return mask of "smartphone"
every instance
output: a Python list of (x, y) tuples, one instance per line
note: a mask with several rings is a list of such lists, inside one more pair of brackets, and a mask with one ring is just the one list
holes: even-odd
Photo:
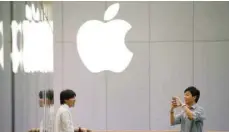
[(172, 101), (175, 101), (176, 102), (176, 106), (180, 106), (181, 105), (176, 97), (172, 97)]

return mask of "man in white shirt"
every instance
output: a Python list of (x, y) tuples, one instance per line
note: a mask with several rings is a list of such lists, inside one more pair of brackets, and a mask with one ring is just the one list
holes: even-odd
[(61, 105), (57, 111), (55, 119), (55, 132), (73, 132), (83, 130), (81, 131), (86, 131), (86, 129), (79, 128), (75, 129), (73, 123), (72, 116), (70, 110), (71, 107), (74, 107), (76, 94), (75, 93), (74, 91), (67, 89), (68, 90), (63, 90), (60, 94), (60, 101)]

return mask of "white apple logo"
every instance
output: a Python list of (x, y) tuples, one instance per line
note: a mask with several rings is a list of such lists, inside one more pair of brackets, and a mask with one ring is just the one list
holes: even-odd
[(115, 17), (119, 10), (119, 3), (116, 3), (110, 6), (109, 6), (104, 15), (104, 20), (109, 22), (104, 23), (100, 21), (96, 20), (91, 20), (84, 23), (79, 29), (77, 35), (77, 48), (79, 56), (86, 68), (93, 73), (97, 73), (102, 71), (107, 70), (118, 73), (124, 71), (132, 60), (133, 54), (125, 45), (125, 37), (127, 33), (131, 28), (131, 25), (127, 22), (123, 20), (115, 20), (109, 21)]

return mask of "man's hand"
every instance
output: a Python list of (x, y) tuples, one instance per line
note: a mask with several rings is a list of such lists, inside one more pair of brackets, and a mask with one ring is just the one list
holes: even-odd
[(86, 132), (88, 130), (85, 128), (81, 128), (81, 130), (82, 132)]
[(177, 104), (176, 98), (174, 97), (173, 96), (171, 103), (171, 110), (173, 110), (178, 107), (179, 107)]
[(177, 106), (179, 107), (184, 105), (184, 104), (179, 97), (173, 97), (176, 101)]
[(171, 111), (172, 110), (176, 108), (184, 105), (184, 104), (179, 97), (172, 97), (171, 107)]

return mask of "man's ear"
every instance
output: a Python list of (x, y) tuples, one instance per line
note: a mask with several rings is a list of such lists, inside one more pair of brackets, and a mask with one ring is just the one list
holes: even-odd
[(194, 96), (193, 97), (196, 101), (196, 96)]

